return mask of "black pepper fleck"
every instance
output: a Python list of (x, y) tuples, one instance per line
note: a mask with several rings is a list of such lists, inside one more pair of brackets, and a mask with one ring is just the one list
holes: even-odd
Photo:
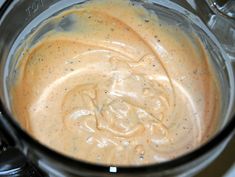
[(198, 70), (196, 69), (192, 72), (195, 74), (199, 73), (198, 72)]
[(103, 21), (101, 20), (97, 20), (98, 23), (103, 23)]
[(150, 21), (147, 19), (145, 19), (145, 22), (148, 23)]

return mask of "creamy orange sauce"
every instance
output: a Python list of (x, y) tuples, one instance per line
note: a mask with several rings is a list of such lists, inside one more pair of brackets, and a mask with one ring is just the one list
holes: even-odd
[(74, 23), (67, 31), (52, 31), (24, 53), (17, 67), (19, 75), (11, 91), (12, 97), (12, 109), (17, 119), (28, 132), (42, 143), (53, 149), (71, 157), (96, 163), (119, 165), (139, 165), (166, 161), (188, 152), (202, 144), (209, 136), (215, 127), (219, 110), (219, 93), (216, 83), (216, 79), (209, 63), (209, 59), (206, 51), (199, 39), (193, 34), (185, 34), (180, 28), (161, 23), (156, 16), (148, 12), (141, 6), (122, 0), (96, 0), (63, 12), (49, 20), (61, 21), (67, 18)]

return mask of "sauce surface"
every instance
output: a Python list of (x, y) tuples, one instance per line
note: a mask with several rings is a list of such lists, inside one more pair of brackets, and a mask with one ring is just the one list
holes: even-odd
[(50, 19), (50, 21), (62, 23), (63, 30), (52, 30), (24, 53), (17, 66), (18, 76), (11, 91), (12, 99), (12, 109), (17, 119), (28, 132), (42, 143), (59, 152), (78, 159), (97, 163), (117, 165), (140, 165), (166, 161), (191, 151), (200, 145), (208, 138), (215, 128), (220, 105), (219, 101), (219, 93), (215, 76), (209, 62), (209, 58), (205, 49), (199, 39), (194, 35), (185, 34), (180, 28), (162, 23), (156, 16), (146, 10), (142, 6), (122, 0), (98, 0), (82, 4), (67, 10)]

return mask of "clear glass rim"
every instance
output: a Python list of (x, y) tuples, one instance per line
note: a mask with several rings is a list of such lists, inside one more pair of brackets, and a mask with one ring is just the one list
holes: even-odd
[[(235, 116), (233, 116), (220, 132), (219, 132), (211, 139), (206, 143), (189, 153), (176, 158), (170, 161), (163, 162), (158, 164), (152, 164), (143, 166), (119, 167), (117, 165), (116, 169), (117, 173), (122, 174), (142, 174), (147, 172), (151, 172), (158, 173), (181, 166), (185, 165), (190, 162), (200, 158), (214, 149), (218, 146), (230, 136), (232, 135), (235, 129)], [(13, 128), (14, 135), (14, 139), (17, 140), (16, 136), (17, 137), (21, 137), (28, 144), (33, 148), (37, 150), (40, 154), (44, 154), (49, 159), (57, 160), (58, 163), (65, 164), (71, 168), (75, 168), (77, 167), (79, 171), (83, 171), (83, 170), (91, 172), (102, 172), (109, 173), (111, 166), (102, 165), (89, 163), (68, 157), (54, 151), (41, 144), (37, 140), (32, 138), (28, 133), (21, 128), (17, 122), (13, 119), (3, 103), (0, 99), (0, 110), (3, 116), (3, 118), (11, 128)], [(0, 9), (0, 21), (11, 5), (14, 0), (7, 0)], [(230, 89), (233, 90), (234, 88), (234, 72), (233, 74), (231, 63), (227, 62), (227, 67), (229, 74), (230, 84), (232, 85)], [(234, 104), (234, 98), (233, 99), (230, 104)], [(235, 94), (230, 95), (234, 97), (234, 95)], [(232, 105), (231, 108), (232, 112)]]

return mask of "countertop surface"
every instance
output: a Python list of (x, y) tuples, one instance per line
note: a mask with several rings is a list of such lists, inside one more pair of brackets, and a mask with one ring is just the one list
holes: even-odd
[[(198, 177), (235, 177), (235, 137), (233, 137), (233, 138), (226, 148), (218, 158), (210, 165), (204, 170), (197, 175), (195, 176)], [(0, 0), (0, 7), (4, 1), (5, 0)], [(190, 1), (194, 1), (192, 0), (187, 0)]]

